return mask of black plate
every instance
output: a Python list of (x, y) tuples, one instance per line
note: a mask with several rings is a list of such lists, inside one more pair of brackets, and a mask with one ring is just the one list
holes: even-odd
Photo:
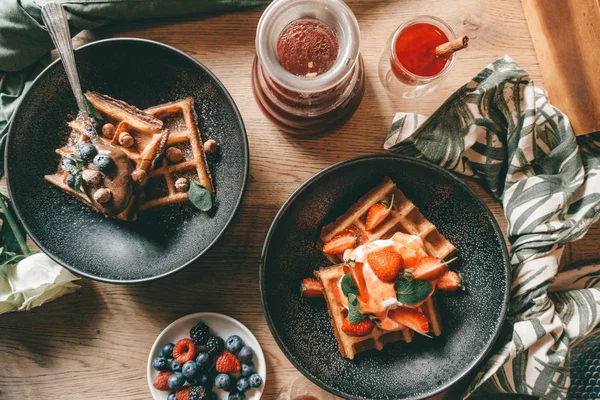
[[(422, 399), (443, 391), (475, 367), (486, 355), (497, 337), (506, 313), (510, 285), (507, 248), (493, 215), (480, 198), (461, 180), (442, 168), (422, 160), (392, 155), (371, 155), (344, 161), (321, 171), (306, 182), (286, 201), (273, 222), (264, 244), (260, 269), (260, 287), (265, 316), (274, 337), (287, 358), (308, 378), (330, 392), (348, 399)], [(380, 183), (387, 174), (398, 186), (458, 249), (459, 262), (453, 263), (452, 268), (464, 274), (467, 292), (439, 293), (437, 297), (444, 327), (442, 336), (431, 339), (419, 336), (410, 345), (400, 342), (388, 345), (380, 353), (374, 350), (358, 354), (353, 361), (340, 356), (324, 301), (301, 298), (298, 288), (302, 279), (311, 276), (315, 267), (330, 264), (314, 246), (322, 226), (332, 221), (369, 190)]]
[(85, 277), (112, 283), (132, 283), (158, 278), (183, 268), (208, 250), (224, 232), (231, 221), (243, 197), (249, 168), (248, 144), (243, 122), (235, 104), (223, 85), (205, 66), (181, 51), (157, 42), (137, 39), (108, 39), (83, 46), (75, 52), (82, 88), (104, 93), (143, 108), (187, 97), (193, 97), (198, 115), (200, 132), (206, 137), (215, 139), (219, 145), (219, 157), (209, 162), (216, 189), (215, 208), (211, 213), (202, 213), (187, 204), (140, 215), (136, 222), (126, 222), (107, 219), (45, 181), (43, 176), (55, 171), (59, 158), (53, 151), (64, 142), (67, 121), (76, 113), (77, 107), (60, 60), (53, 63), (38, 77), (23, 98), (14, 116), (8, 135), (6, 165), (9, 191), (18, 214), (35, 243), (58, 263)]

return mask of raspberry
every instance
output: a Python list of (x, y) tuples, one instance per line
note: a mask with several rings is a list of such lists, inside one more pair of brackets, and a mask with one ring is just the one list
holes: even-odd
[(216, 368), (217, 372), (224, 373), (235, 373), (240, 371), (241, 367), (241, 363), (234, 354), (228, 351), (224, 351), (216, 360)]
[(189, 400), (203, 400), (207, 398), (206, 390), (204, 387), (200, 386), (195, 386), (193, 387), (192, 387), (189, 393)]
[(161, 391), (169, 391), (170, 389), (168, 385), (168, 379), (172, 373), (173, 372), (167, 371), (162, 371), (164, 372), (160, 372), (156, 378), (153, 383), (153, 386), (157, 389)]
[(210, 336), (210, 332), (208, 326), (202, 322), (198, 323), (198, 324), (191, 328), (190, 333), (190, 337), (193, 343), (198, 346), (205, 345)]
[(195, 345), (190, 339), (186, 338), (178, 341), (175, 345), (173, 349), (173, 357), (178, 363), (182, 364), (193, 359), (195, 355)]
[(179, 400), (190, 400), (190, 397), (189, 397), (192, 387), (188, 386), (176, 390), (176, 399)]

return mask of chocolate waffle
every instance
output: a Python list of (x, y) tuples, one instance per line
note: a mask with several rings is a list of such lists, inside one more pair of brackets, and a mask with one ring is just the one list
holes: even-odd
[[(456, 249), (437, 229), (432, 223), (425, 218), (414, 204), (398, 189), (393, 181), (386, 177), (382, 183), (373, 189), (356, 202), (348, 211), (331, 223), (323, 227), (317, 245), (318, 249), (322, 250), (324, 244), (335, 236), (347, 229), (351, 229), (360, 234), (361, 243), (370, 242), (381, 239), (390, 239), (397, 231), (421, 237), (427, 251), (430, 255), (444, 259), (454, 253)], [(343, 275), (342, 258), (338, 255), (324, 254), (327, 258), (338, 265), (322, 268), (314, 273), (322, 283), (332, 324), (342, 356), (351, 359), (360, 352), (375, 348), (381, 350), (386, 343), (402, 340), (411, 343), (414, 333), (408, 329), (397, 332), (383, 332), (376, 327), (368, 336), (360, 337), (352, 337), (345, 334), (341, 329), (346, 311), (338, 300), (341, 292), (338, 283)], [(383, 200), (389, 199), (394, 196), (394, 206), (390, 214), (381, 224), (371, 231), (365, 231), (365, 222), (368, 210), (373, 205)], [(430, 332), (437, 336), (441, 334), (442, 325), (433, 295), (421, 306), (421, 310), (429, 320)]]
[[(93, 92), (86, 92), (85, 94), (88, 100), (94, 107), (99, 116), (106, 122), (113, 125), (114, 135), (109, 136), (103, 135), (97, 136), (101, 141), (116, 147), (123, 151), (128, 158), (133, 162), (136, 170), (141, 170), (147, 174), (154, 161), (160, 154), (166, 143), (168, 132), (161, 121), (122, 101), (114, 99), (108, 96)], [(65, 192), (72, 195), (96, 210), (101, 211), (91, 200), (83, 189), (77, 191), (67, 185), (67, 178), (69, 174), (61, 169), (61, 164), (64, 159), (76, 154), (76, 143), (90, 140), (82, 119), (78, 117), (67, 124), (72, 128), (67, 144), (55, 151), (62, 157), (55, 174), (45, 176), (46, 180), (55, 185)], [(135, 193), (125, 209), (117, 215), (110, 215), (114, 218), (129, 221), (136, 219), (136, 205), (138, 193)], [(120, 135), (128, 133), (133, 139), (133, 143), (128, 148), (119, 143)]]
[[(214, 193), (212, 181), (204, 152), (202, 139), (198, 127), (197, 115), (194, 109), (194, 101), (191, 97), (181, 100), (149, 108), (145, 112), (162, 121), (169, 132), (166, 148), (167, 157), (162, 158), (149, 173), (148, 182), (144, 189), (143, 197), (140, 206), (140, 212), (150, 209), (188, 201), (187, 191), (178, 191), (175, 184), (178, 178), (185, 178), (195, 180), (207, 188), (210, 192)], [(177, 162), (170, 161), (168, 157), (171, 147), (180, 150), (183, 156), (182, 160)]]

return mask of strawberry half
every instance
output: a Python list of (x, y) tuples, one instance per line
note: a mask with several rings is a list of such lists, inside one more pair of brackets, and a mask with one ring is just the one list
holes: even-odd
[(422, 258), (414, 267), (412, 274), (414, 279), (433, 280), (439, 279), (443, 275), (447, 272), (448, 268), (446, 264), (442, 259), (435, 257), (427, 256), (429, 257)]
[(323, 297), (323, 287), (319, 281), (315, 278), (306, 278), (302, 281), (300, 290), (303, 297), (315, 298), (319, 297)]
[(447, 271), (439, 280), (437, 284), (437, 288), (443, 291), (453, 292), (460, 288), (463, 290), (465, 289), (463, 284), (461, 275), (453, 271)]
[(401, 307), (392, 310), (388, 313), (388, 317), (397, 322), (421, 334), (426, 335), (429, 330), (429, 321), (425, 315), (415, 310)]
[(342, 331), (346, 334), (350, 336), (358, 337), (365, 336), (369, 335), (371, 333), (375, 326), (374, 322), (368, 318), (363, 319), (362, 321), (356, 324), (352, 324), (347, 318), (345, 318), (342, 325)]
[(347, 230), (335, 236), (330, 240), (324, 244), (322, 251), (327, 254), (335, 255), (339, 255), (345, 252), (346, 250), (355, 248), (357, 244), (361, 234), (351, 231)]
[(385, 248), (380, 250), (374, 251), (367, 255), (367, 260), (375, 275), (380, 279), (384, 281), (393, 281), (397, 278), (400, 271), (403, 267), (403, 260), (400, 254), (389, 248)]
[(368, 211), (365, 224), (365, 230), (370, 231), (377, 227), (380, 223), (384, 221), (391, 212), (394, 207), (394, 197), (392, 194), (391, 200), (385, 200), (371, 206)]

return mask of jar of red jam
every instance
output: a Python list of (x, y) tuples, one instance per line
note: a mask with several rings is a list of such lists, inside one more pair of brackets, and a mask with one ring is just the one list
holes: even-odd
[(364, 94), (364, 67), (360, 52), (360, 33), (357, 20), (348, 6), (340, 0), (276, 0), (267, 7), (258, 24), (256, 39), (256, 55), (252, 70), (252, 85), (255, 98), (263, 113), (283, 131), (295, 134), (308, 134), (326, 131), (345, 122), (357, 108)]
[(390, 37), (384, 48), (379, 64), (379, 76), (383, 85), (391, 94), (408, 98), (415, 98), (431, 93), (443, 80), (455, 63), (455, 52), (441, 57), (436, 55), (435, 50), (438, 46), (455, 41), (456, 35), (450, 26), (440, 19), (432, 16), (419, 16), (399, 26)]

